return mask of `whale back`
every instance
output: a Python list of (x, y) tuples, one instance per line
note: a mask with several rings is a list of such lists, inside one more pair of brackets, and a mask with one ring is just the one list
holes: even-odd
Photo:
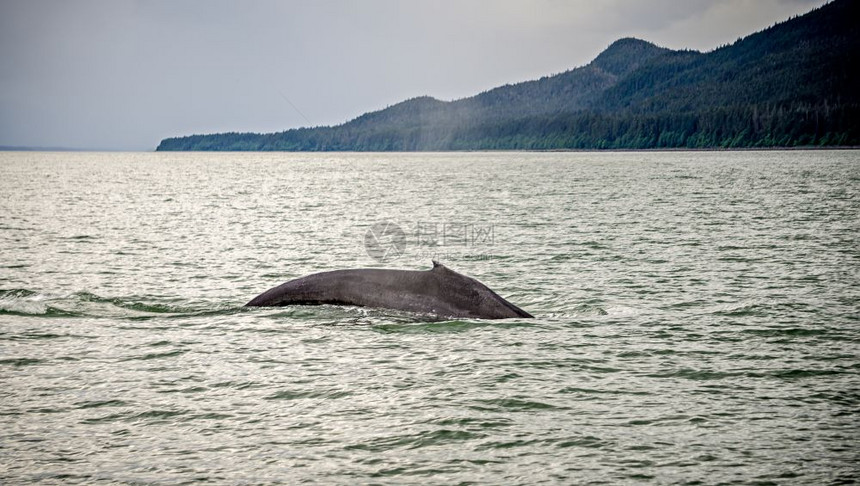
[(249, 302), (247, 306), (315, 305), (322, 304), (349, 305), (384, 308), (422, 313), (428, 313), (446, 317), (462, 317), (491, 319), (532, 316), (504, 299), (479, 281), (456, 272), (434, 261), (433, 269), (425, 271), (374, 269), (362, 269), (340, 270), (318, 273), (286, 282), (261, 294)]

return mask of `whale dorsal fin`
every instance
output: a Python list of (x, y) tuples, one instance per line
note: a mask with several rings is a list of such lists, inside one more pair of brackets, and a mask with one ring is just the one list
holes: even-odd
[(455, 274), (457, 273), (450, 269), (442, 263), (432, 259), (433, 268), (429, 271), (439, 275), (445, 274), (446, 275)]

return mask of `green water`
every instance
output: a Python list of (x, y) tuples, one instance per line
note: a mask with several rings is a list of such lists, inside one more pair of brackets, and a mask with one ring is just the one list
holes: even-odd
[[(0, 484), (112, 483), (531, 484), (697, 483), (847, 484), (860, 478), (860, 304), (860, 151), (778, 152), (348, 154), (72, 153), (0, 153)], [(332, 306), (250, 309), (241, 306), (259, 293), (288, 279), (325, 270), (362, 267), (429, 269), (431, 257), (478, 280), (537, 317), (519, 321), (439, 320), (393, 311)], [(383, 221), (402, 229), (399, 252), (380, 262), (366, 246), (368, 232)]]

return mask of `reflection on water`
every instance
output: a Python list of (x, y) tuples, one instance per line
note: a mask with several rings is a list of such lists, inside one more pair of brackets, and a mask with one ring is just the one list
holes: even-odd
[[(70, 153), (0, 153), (0, 435), (3, 483), (61, 482), (370, 483), (422, 484), (431, 483), (745, 482), (815, 484), (847, 482), (857, 477), (858, 313), (860, 247), (857, 243), (860, 176), (857, 151), (766, 152), (349, 154)], [(331, 269), (376, 266), (426, 270), (432, 258), (481, 281), (537, 317), (526, 321), (436, 320), (403, 312), (336, 306), (249, 309), (241, 306), (260, 292), (291, 278)], [(367, 247), (367, 232), (383, 221), (403, 229), (401, 252), (382, 263)]]

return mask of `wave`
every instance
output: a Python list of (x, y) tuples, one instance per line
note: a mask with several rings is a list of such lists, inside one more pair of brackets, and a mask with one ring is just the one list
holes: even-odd
[(170, 317), (188, 317), (210, 315), (224, 315), (240, 312), (243, 308), (230, 305), (221, 305), (166, 302), (161, 302), (135, 297), (103, 297), (87, 291), (76, 292), (68, 295), (54, 295), (27, 289), (0, 289), (0, 316), (5, 315), (53, 318), (58, 317), (129, 319), (134, 320)]
[(0, 315), (35, 315), (53, 317), (58, 316), (65, 317), (69, 316), (69, 313), (60, 308), (52, 306), (50, 301), (46, 295), (26, 289), (13, 289), (9, 290), (0, 290)]
[[(27, 289), (0, 289), (0, 316), (6, 315), (45, 318), (88, 318), (138, 321), (142, 320), (221, 316), (243, 313), (251, 313), (264, 319), (304, 321), (318, 325), (338, 325), (369, 324), (377, 331), (386, 333), (458, 332), (489, 325), (491, 321), (450, 319), (432, 315), (386, 309), (333, 305), (250, 308), (234, 304), (157, 300), (138, 296), (116, 297), (104, 297), (88, 291), (81, 291), (66, 295), (54, 295)], [(505, 323), (495, 321), (494, 325), (530, 325), (520, 321)]]

